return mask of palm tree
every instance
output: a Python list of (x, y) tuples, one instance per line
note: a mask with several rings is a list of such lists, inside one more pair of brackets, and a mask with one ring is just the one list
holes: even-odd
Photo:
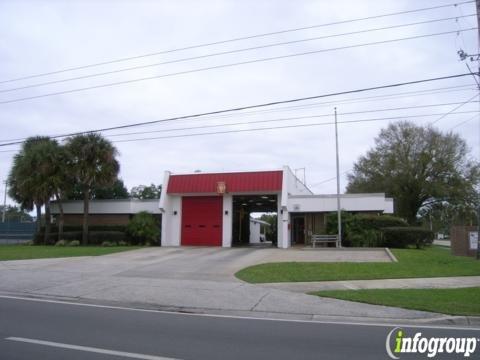
[(97, 187), (112, 185), (117, 178), (119, 170), (119, 164), (116, 159), (117, 151), (112, 143), (99, 134), (93, 133), (89, 133), (68, 138), (65, 146), (67, 154), (68, 166), (69, 171), (74, 178), (76, 183), (80, 186), (84, 196), (83, 201), (84, 208), (82, 242), (85, 246), (88, 241), (88, 226), (89, 206), (92, 190)]
[(32, 210), (35, 204), (37, 215), (37, 233), (41, 229), (41, 207), (45, 204), (45, 236), (44, 241), (47, 242), (49, 236), (51, 224), (50, 219), (50, 201), (55, 193), (55, 189), (61, 186), (58, 181), (53, 181), (57, 175), (59, 160), (59, 146), (58, 142), (47, 137), (31, 137), (24, 142), (19, 153), (15, 155), (13, 164), (7, 181), (10, 188), (9, 194), (14, 199), (25, 209)]
[(22, 150), (14, 156), (13, 164), (7, 179), (7, 182), (9, 190), (8, 192), (9, 196), (19, 204), (23, 210), (32, 211), (35, 206), (36, 208), (37, 215), (36, 222), (36, 232), (39, 233), (41, 226), (41, 208), (42, 204), (38, 202), (38, 199), (35, 199), (34, 190), (31, 180), (29, 177), (30, 169), (26, 163), (25, 156)]

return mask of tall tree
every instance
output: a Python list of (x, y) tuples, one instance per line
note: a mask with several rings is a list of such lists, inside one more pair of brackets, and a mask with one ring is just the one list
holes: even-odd
[(87, 245), (88, 239), (88, 230), (89, 202), (91, 198), (92, 192), (96, 187), (109, 186), (113, 184), (117, 178), (119, 170), (119, 164), (116, 158), (118, 153), (112, 143), (97, 133), (91, 133), (89, 134), (79, 135), (69, 138), (65, 146), (68, 156), (69, 168), (76, 181), (80, 186), (84, 196), (83, 201), (84, 209), (82, 243)]
[(64, 217), (63, 202), (66, 198), (66, 195), (72, 187), (74, 179), (70, 173), (68, 167), (68, 156), (65, 147), (55, 144), (55, 153), (53, 173), (50, 179), (53, 190), (53, 195), (54, 195), (59, 209), (58, 226), (58, 240), (63, 240)]
[(417, 221), (417, 213), (421, 208), (442, 202), (475, 206), (477, 196), (476, 187), (479, 183), (480, 175), (480, 168), (478, 163), (469, 157), (469, 150), (464, 140), (456, 134), (450, 132), (445, 134), (430, 126), (417, 126), (410, 122), (401, 121), (390, 125), (381, 131), (379, 135), (375, 140), (375, 146), (356, 162), (352, 173), (348, 175), (347, 193), (370, 192), (384, 192), (395, 198), (395, 209), (397, 214), (413, 224)]
[(41, 211), (41, 207), (45, 204), (45, 241), (47, 241), (50, 230), (50, 201), (57, 191), (62, 185), (58, 177), (60, 162), (58, 142), (47, 137), (31, 137), (24, 142), (19, 153), (15, 155), (13, 164), (8, 179), (8, 183), (10, 188), (9, 193), (11, 197), (21, 204), (21, 207), (28, 210), (32, 210), (35, 204), (37, 212), (37, 231), (40, 231)]
[(162, 186), (163, 185), (156, 185), (152, 183), (150, 186), (143, 185), (139, 185), (135, 187), (132, 188), (130, 192), (130, 197), (140, 199), (142, 200), (147, 199), (159, 199), (161, 194)]

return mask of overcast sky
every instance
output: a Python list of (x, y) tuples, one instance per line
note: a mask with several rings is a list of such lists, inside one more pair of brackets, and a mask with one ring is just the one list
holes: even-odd
[[(168, 53), (19, 81), (0, 83), (0, 141), (38, 135), (62, 134), (242, 106), (463, 73), (469, 71), (456, 53), (460, 48), (471, 54), (478, 54), (476, 30), (305, 55), (164, 77), (126, 84), (8, 103), (1, 102), (121, 81), (189, 71), (202, 68), (272, 57), (476, 27), (476, 17), (472, 16), (425, 24), (303, 42), (161, 65), (107, 75), (13, 91), (3, 91), (23, 86), (263, 45), (451, 17), (475, 14), (474, 3), (433, 10), (339, 24)], [(0, 0), (0, 81), (107, 61), (235, 38), (453, 3), (449, 0), (239, 1), (46, 1)], [(114, 142), (119, 151), (120, 175), (129, 189), (137, 184), (162, 183), (164, 170), (175, 172), (275, 169), (287, 164), (293, 169), (306, 167), (306, 181), (316, 193), (335, 193), (335, 181), (324, 181), (335, 177), (335, 154), (334, 127), (329, 125), (253, 132), (125, 142)], [(157, 131), (186, 127), (281, 119), (304, 116), (332, 114), (335, 105), (340, 113), (338, 121), (447, 113), (476, 94), (473, 76), (457, 79), (328, 98), (268, 108), (269, 112), (241, 113), (219, 118), (200, 118), (112, 131), (103, 134), (113, 141), (206, 132), (328, 122), (334, 120), (331, 116), (191, 130), (163, 132)], [(355, 160), (373, 146), (375, 135), (392, 120), (339, 124), (340, 162), (343, 189), (346, 184), (345, 173), (351, 169)], [(439, 120), (440, 115), (409, 118), (420, 125), (438, 120), (435, 125), (443, 131), (455, 130), (466, 140), (477, 158), (479, 151), (479, 120), (472, 111), (479, 109), (477, 104), (467, 103), (454, 113)], [(6, 179), (17, 146), (0, 147), (0, 181)], [(345, 115), (341, 114), (400, 107), (417, 108)], [(440, 89), (435, 93), (429, 92), (390, 97), (377, 96)], [(307, 104), (315, 105), (285, 109), (281, 107)], [(444, 104), (450, 105), (428, 107), (418, 106)]]

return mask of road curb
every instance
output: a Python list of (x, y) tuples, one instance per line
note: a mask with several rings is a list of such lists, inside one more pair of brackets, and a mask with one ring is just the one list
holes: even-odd
[(223, 317), (233, 317), (247, 319), (257, 319), (283, 321), (323, 322), (345, 324), (345, 323), (368, 324), (382, 326), (423, 326), (462, 327), (480, 330), (480, 317), (470, 316), (454, 316), (438, 314), (438, 317), (430, 318), (416, 318), (404, 319), (377, 317), (358, 317), (316, 314), (307, 314), (274, 312), (235, 310), (229, 310), (209, 308), (177, 307), (146, 303), (127, 303), (111, 301), (101, 301), (84, 298), (80, 298), (56, 296), (40, 296), (36, 294), (24, 293), (0, 292), (0, 298), (8, 298), (22, 300), (54, 302), (66, 304), (86, 306), (95, 306), (107, 308), (128, 310), (149, 311), (190, 315), (216, 316)]

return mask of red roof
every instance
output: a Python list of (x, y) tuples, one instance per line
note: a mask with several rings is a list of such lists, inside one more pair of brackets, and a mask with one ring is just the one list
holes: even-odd
[(282, 183), (283, 171), (260, 171), (258, 172), (226, 173), (203, 173), (184, 175), (171, 175), (168, 184), (167, 193), (217, 193), (217, 182), (224, 182), (226, 186), (226, 192), (259, 192), (257, 191), (276, 192), (281, 191), (282, 187)]

